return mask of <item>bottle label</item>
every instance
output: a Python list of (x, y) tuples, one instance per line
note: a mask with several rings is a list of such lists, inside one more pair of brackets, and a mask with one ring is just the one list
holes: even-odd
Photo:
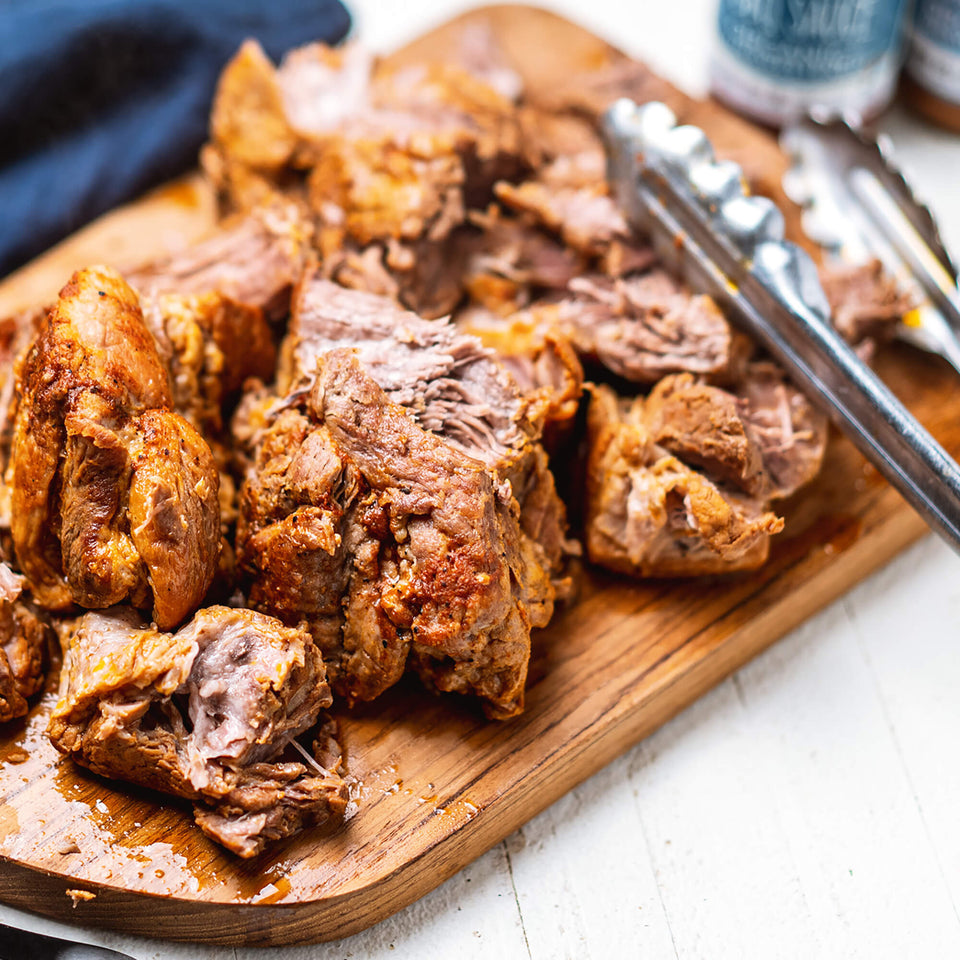
[(960, 0), (918, 0), (915, 12), (914, 24), (906, 70), (911, 77), (931, 93), (954, 103), (960, 103)]
[(743, 65), (771, 79), (788, 82), (816, 84), (851, 77), (897, 51), (906, 0), (721, 0), (718, 17), (719, 36), (731, 55)]

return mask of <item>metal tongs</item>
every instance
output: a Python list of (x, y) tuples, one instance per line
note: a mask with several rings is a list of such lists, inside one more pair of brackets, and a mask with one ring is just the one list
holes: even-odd
[(803, 232), (842, 263), (859, 263), (876, 256), (916, 306), (897, 327), (895, 336), (919, 348), (943, 356), (960, 373), (960, 291), (957, 286), (957, 270), (943, 244), (930, 210), (916, 196), (894, 160), (892, 143), (885, 137), (871, 138), (856, 120), (815, 112), (784, 130), (779, 141), (794, 163), (784, 178), (784, 188), (792, 200), (803, 207)]
[(680, 273), (694, 289), (712, 296), (728, 316), (769, 351), (813, 401), (825, 412), (900, 493), (952, 547), (960, 553), (960, 469), (954, 461), (832, 328), (828, 304), (814, 262), (799, 246), (784, 240), (784, 216), (770, 199), (746, 195), (744, 174), (736, 163), (716, 160), (705, 131), (693, 126), (678, 126), (673, 112), (660, 101), (640, 105), (621, 98), (604, 115), (603, 128), (610, 186), (631, 225), (649, 237), (665, 263)]

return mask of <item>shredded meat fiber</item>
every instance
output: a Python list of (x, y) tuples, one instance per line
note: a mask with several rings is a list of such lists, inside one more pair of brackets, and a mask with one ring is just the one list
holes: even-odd
[(521, 709), (530, 645), (530, 628), (547, 624), (553, 610), (565, 551), (564, 514), (537, 438), (546, 402), (528, 400), (479, 342), (448, 324), (426, 321), (398, 309), (392, 302), (315, 279), (304, 284), (297, 297), (280, 380), (286, 388), (258, 433), (253, 464), (242, 487), (238, 553), (249, 580), (249, 602), (291, 624), (305, 620), (328, 662), (333, 689), (349, 699), (371, 699), (398, 680), (408, 665), (435, 689), (479, 694), (491, 716), (509, 716)]
[(347, 799), (346, 787), (337, 772), (321, 768), (317, 760), (284, 760), (282, 755), (295, 738), (316, 724), (321, 710), (332, 704), (322, 659), (308, 633), (250, 610), (207, 607), (176, 633), (165, 633), (145, 624), (129, 607), (84, 615), (76, 624), (67, 643), (59, 701), (52, 712), (48, 732), (56, 748), (102, 776), (123, 779), (195, 801), (196, 822), (208, 835), (242, 857), (254, 857), (268, 842), (297, 832), (305, 826), (342, 819)]

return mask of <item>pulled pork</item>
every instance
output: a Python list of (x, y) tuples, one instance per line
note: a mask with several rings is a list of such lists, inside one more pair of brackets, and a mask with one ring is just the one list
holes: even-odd
[(212, 581), (220, 550), (218, 476), (209, 447), (190, 424), (173, 411), (169, 379), (134, 292), (114, 270), (93, 268), (76, 273), (42, 324), (20, 367), (10, 467), (13, 541), (20, 565), (36, 601), (46, 609), (65, 610), (74, 603), (95, 609), (126, 601), (152, 610), (157, 623), (165, 629), (176, 625), (198, 606)]
[[(644, 398), (621, 402), (610, 388), (601, 386), (595, 389), (588, 420), (589, 452), (586, 501), (586, 544), (590, 560), (622, 573), (658, 577), (700, 575), (754, 569), (767, 560), (770, 536), (782, 530), (783, 521), (764, 509), (763, 502), (738, 489), (713, 482), (656, 443), (647, 424)], [(740, 470), (750, 465), (749, 450), (737, 436), (727, 458), (714, 454), (714, 460), (728, 468), (738, 462)]]
[(452, 310), (462, 294), (457, 263), (442, 246), (465, 225), (468, 207), (485, 204), (495, 181), (522, 168), (519, 120), (510, 100), (472, 73), (448, 64), (376, 70), (371, 59), (355, 46), (336, 51), (316, 44), (291, 52), (276, 69), (254, 42), (250, 40), (223, 72), (212, 112), (212, 140), (204, 155), (204, 164), (230, 208), (244, 210), (285, 195), (315, 227), (314, 241), (327, 275), (348, 286), (393, 296), (425, 316), (439, 316)]
[[(576, 451), (585, 371), (601, 385), (589, 385), (584, 533), (592, 562), (635, 576), (687, 576), (755, 569), (784, 525), (770, 506), (797, 491), (821, 469), (826, 423), (773, 363), (758, 358), (709, 297), (695, 295), (661, 269), (649, 244), (633, 233), (608, 193), (597, 119), (616, 96), (665, 99), (683, 120), (704, 125), (721, 155), (740, 161), (753, 188), (782, 202), (790, 231), (799, 220), (778, 186), (785, 162), (773, 141), (722, 111), (686, 98), (639, 63), (603, 54), (593, 70), (545, 80), (474, 23), (446, 51), (452, 63), (379, 64), (359, 48), (308, 45), (273, 65), (255, 42), (246, 43), (222, 73), (201, 163), (219, 195), (220, 231), (190, 249), (122, 277), (103, 267), (78, 272), (52, 308), (0, 324), (0, 464), (10, 460), (0, 492), (0, 623), (0, 721), (23, 715), (43, 683), (47, 611), (76, 614), (75, 606), (106, 609), (63, 624), (66, 660), (48, 734), (60, 751), (97, 772), (189, 799), (202, 830), (243, 858), (309, 825), (341, 822), (347, 798), (336, 746), (322, 713), (335, 693), (347, 703), (375, 698), (410, 671), (434, 690), (473, 694), (492, 718), (508, 718), (522, 710), (533, 628), (544, 627), (570, 588), (566, 519), (545, 452)], [(885, 335), (910, 305), (876, 263), (821, 273), (837, 326), (859, 348)], [(252, 609), (210, 606), (212, 590)], [(555, 456), (565, 487), (580, 467)], [(312, 756), (296, 739), (319, 728)]]
[(658, 382), (647, 397), (621, 402), (609, 387), (595, 387), (589, 414), (586, 540), (590, 559), (617, 571), (649, 576), (684, 576), (754, 569), (767, 559), (770, 536), (782, 530), (783, 522), (768, 511), (769, 502), (789, 496), (819, 473), (826, 445), (827, 422), (770, 362), (750, 363), (742, 380), (732, 392), (703, 382), (689, 374), (671, 375)]
[(299, 735), (311, 728), (332, 701), (321, 656), (308, 633), (252, 611), (209, 606), (176, 633), (164, 633), (144, 623), (130, 608), (87, 614), (78, 620), (67, 640), (59, 700), (51, 715), (48, 733), (57, 749), (102, 776), (122, 779), (194, 801), (196, 821), (207, 834), (241, 857), (253, 857), (269, 842), (295, 833), (306, 826), (341, 820), (348, 799), (345, 784), (336, 771), (323, 768), (310, 754), (285, 761), (283, 754)]
[(254, 462), (242, 487), (238, 556), (248, 577), (250, 604), (291, 623), (305, 620), (327, 661), (334, 690), (349, 699), (371, 699), (398, 680), (408, 665), (436, 690), (476, 693), (492, 716), (507, 717), (521, 710), (532, 627), (546, 625), (553, 611), (564, 553), (564, 513), (537, 439), (546, 405), (542, 399), (528, 400), (479, 343), (447, 324), (425, 321), (374, 295), (345, 290), (316, 277), (299, 290), (281, 367), (281, 393), (255, 430), (240, 431), (254, 440)]

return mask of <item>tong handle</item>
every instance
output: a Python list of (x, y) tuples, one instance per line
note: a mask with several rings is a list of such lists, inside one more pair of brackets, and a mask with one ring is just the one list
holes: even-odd
[(0, 960), (134, 960), (127, 954), (75, 941), (68, 941), (0, 924)]
[(738, 196), (728, 187), (722, 201), (708, 198), (692, 184), (712, 182), (707, 169), (715, 164), (707, 139), (696, 128), (671, 126), (672, 114), (660, 103), (639, 108), (630, 101), (618, 101), (607, 113), (604, 124), (609, 178), (630, 222), (651, 236), (665, 262), (680, 266), (691, 286), (712, 296), (739, 325), (771, 353), (817, 406), (825, 412), (878, 470), (958, 553), (960, 549), (960, 467), (833, 329), (829, 321), (829, 309), (812, 260), (797, 246), (782, 240), (782, 227), (769, 212), (771, 202), (744, 195), (741, 176)]

